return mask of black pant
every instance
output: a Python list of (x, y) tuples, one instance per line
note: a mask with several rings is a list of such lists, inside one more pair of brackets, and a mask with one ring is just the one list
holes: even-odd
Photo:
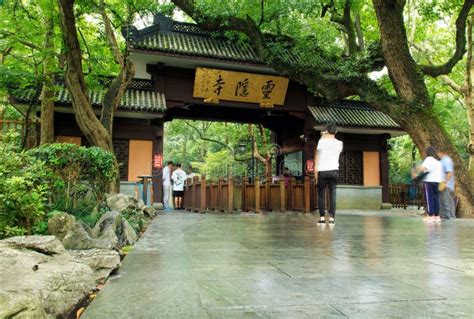
[(325, 216), (325, 192), (327, 186), (329, 189), (330, 202), (329, 213), (331, 217), (335, 217), (336, 207), (336, 186), (338, 178), (338, 170), (331, 171), (326, 171), (318, 172), (318, 204), (320, 216)]

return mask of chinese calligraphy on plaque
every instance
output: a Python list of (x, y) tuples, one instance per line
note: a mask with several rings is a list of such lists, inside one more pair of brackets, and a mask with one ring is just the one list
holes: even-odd
[(193, 97), (198, 98), (202, 98), (213, 103), (217, 103), (221, 100), (242, 102), (257, 103), (267, 106), (284, 104), (289, 80), (286, 78), (276, 76), (256, 74), (197, 67), (196, 70)]

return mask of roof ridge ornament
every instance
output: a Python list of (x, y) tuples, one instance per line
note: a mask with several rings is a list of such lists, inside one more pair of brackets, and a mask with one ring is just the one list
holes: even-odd
[(159, 12), (154, 15), (153, 22), (154, 25), (158, 25), (159, 26), (159, 30), (168, 31), (172, 31), (173, 29), (173, 20), (162, 13), (160, 12)]

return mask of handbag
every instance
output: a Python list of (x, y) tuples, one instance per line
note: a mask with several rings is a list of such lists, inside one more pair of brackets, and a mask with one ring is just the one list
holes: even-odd
[(326, 179), (338, 179), (339, 176), (338, 171), (339, 170), (332, 170), (328, 171), (321, 171), (317, 173), (319, 173), (319, 177)]
[(447, 186), (446, 182), (442, 181), (444, 182), (440, 182), (438, 185), (438, 190), (439, 192), (443, 192), (446, 188)]

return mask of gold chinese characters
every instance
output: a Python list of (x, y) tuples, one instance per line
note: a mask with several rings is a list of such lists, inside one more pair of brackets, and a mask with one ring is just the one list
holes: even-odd
[(270, 107), (274, 105), (283, 105), (284, 103), (289, 80), (286, 78), (268, 75), (263, 75), (239, 72), (197, 67), (196, 72), (194, 86), (193, 97), (198, 98), (203, 98), (204, 102), (218, 104), (220, 100), (254, 103), (258, 103), (262, 106), (266, 107)]

